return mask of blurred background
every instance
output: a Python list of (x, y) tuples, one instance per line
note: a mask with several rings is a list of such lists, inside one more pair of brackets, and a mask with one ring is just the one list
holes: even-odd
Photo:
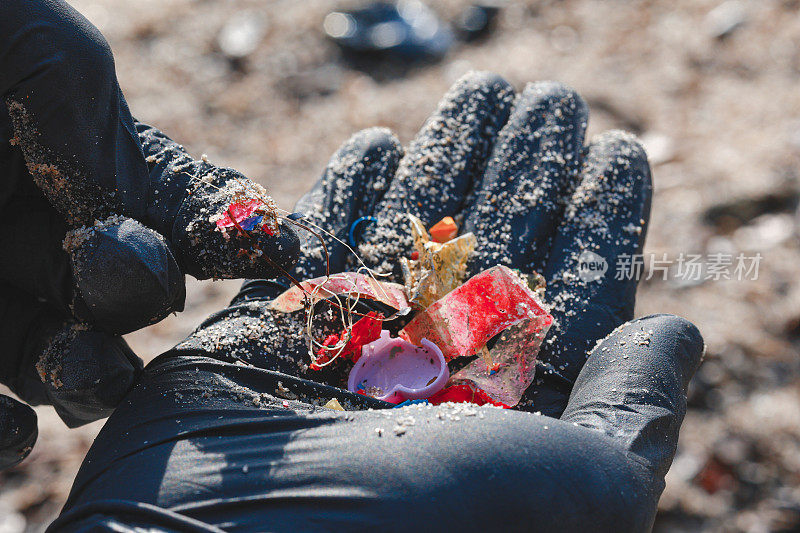
[[(590, 136), (609, 128), (623, 128), (638, 134), (647, 148), (656, 181), (653, 214), (646, 252), (675, 259), (680, 253), (762, 253), (758, 280), (681, 281), (657, 275), (641, 284), (637, 315), (670, 311), (698, 324), (707, 342), (708, 354), (692, 385), (680, 443), (659, 508), (656, 531), (800, 531), (800, 252), (796, 211), (800, 192), (800, 0), (624, 0), (533, 0), (474, 5), (469, 1), (402, 2), (398, 12), (345, 13), (368, 4), (338, 0), (270, 1), (228, 0), (69, 0), (106, 35), (115, 54), (118, 77), (134, 115), (184, 144), (193, 155), (235, 168), (265, 185), (280, 205), (288, 209), (320, 174), (329, 155), (354, 131), (373, 125), (388, 126), (407, 143), (453, 81), (470, 69), (495, 70), (521, 89), (530, 80), (557, 79), (577, 88), (591, 107)], [(59, 513), (81, 460), (102, 422), (70, 432), (50, 410), (39, 408), (40, 438), (28, 460), (0, 476), (0, 533), (40, 531)], [(208, 314), (227, 304), (239, 282), (190, 282), (185, 312), (127, 337), (134, 350), (147, 361), (179, 341)]]

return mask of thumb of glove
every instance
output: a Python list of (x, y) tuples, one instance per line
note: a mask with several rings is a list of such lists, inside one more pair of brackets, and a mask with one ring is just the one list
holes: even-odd
[(71, 231), (65, 240), (64, 247), (70, 255), (73, 273), (78, 290), (73, 311), (81, 320), (97, 325), (102, 330), (115, 334), (127, 333), (157, 322), (172, 312), (183, 310), (185, 295), (184, 276), (167, 242), (160, 234), (132, 219), (120, 216), (112, 216), (92, 226)]

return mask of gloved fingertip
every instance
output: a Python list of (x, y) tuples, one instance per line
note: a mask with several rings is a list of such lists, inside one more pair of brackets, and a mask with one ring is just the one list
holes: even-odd
[(109, 416), (135, 383), (143, 367), (141, 360), (136, 356), (121, 337), (90, 329), (78, 324), (69, 324), (57, 333), (36, 365), (40, 377), (46, 388), (48, 399), (64, 422), (70, 427), (76, 427)]
[[(353, 219), (360, 211), (371, 212), (372, 207), (386, 189), (395, 172), (403, 150), (399, 140), (390, 129), (381, 127), (373, 127), (358, 131), (348, 138), (331, 157), (322, 175), (312, 188), (294, 206), (295, 211), (303, 212), (312, 221), (329, 226), (341, 227)], [(336, 234), (336, 228), (328, 228)]]
[(626, 202), (631, 205), (632, 210), (643, 214), (642, 218), (647, 219), (649, 214), (652, 192), (652, 175), (647, 154), (637, 136), (629, 132), (621, 130), (609, 130), (594, 136), (586, 149), (586, 162), (587, 172), (604, 173), (609, 183), (609, 190), (621, 195), (626, 198)]
[(627, 326), (651, 333), (656, 338), (652, 341), (664, 345), (664, 351), (669, 350), (672, 356), (672, 360), (680, 370), (683, 377), (683, 385), (685, 390), (689, 381), (699, 366), (705, 353), (705, 343), (702, 335), (697, 327), (690, 321), (682, 317), (670, 314), (654, 314), (631, 321)]
[(29, 455), (38, 436), (37, 416), (34, 410), (26, 405), (5, 395), (0, 395), (0, 470), (16, 465)]
[(590, 140), (589, 149), (597, 152), (597, 158), (605, 161), (607, 160), (614, 164), (613, 156), (622, 157), (633, 164), (638, 165), (638, 172), (650, 174), (646, 151), (636, 135), (627, 131), (621, 130), (607, 130), (596, 135)]
[(302, 224), (302, 220), (294, 220), (281, 216), (282, 211), (264, 188), (231, 169), (217, 167), (184, 201), (173, 221), (172, 242), (184, 271), (198, 279), (274, 278), (286, 272), (296, 263), (300, 252), (299, 238), (293, 228)]
[(640, 406), (659, 406), (677, 417), (681, 416), (685, 406), (685, 395), (688, 384), (700, 363), (704, 350), (704, 342), (698, 329), (686, 319), (669, 314), (658, 314), (630, 321), (618, 327), (595, 345), (575, 382), (564, 417), (573, 417), (577, 420), (594, 420), (598, 426), (613, 426), (620, 422), (599, 420), (597, 412), (615, 411), (619, 406), (629, 403)]
[(359, 159), (364, 159), (376, 156), (383, 152), (402, 151), (402, 148), (398, 139), (394, 133), (387, 128), (381, 127), (372, 127), (360, 131), (355, 134), (348, 143), (352, 143), (362, 155)]
[(489, 71), (470, 71), (460, 78), (453, 86), (450, 90), (455, 92), (466, 90), (471, 92), (477, 90), (485, 91), (492, 94), (501, 95), (499, 99), (509, 98), (509, 95), (513, 95), (514, 90), (510, 83), (499, 74)]
[(515, 104), (515, 109), (509, 121), (524, 119), (530, 121), (529, 113), (537, 110), (541, 116), (541, 110), (545, 110), (560, 121), (573, 124), (578, 135), (580, 142), (576, 142), (576, 146), (582, 146), (583, 135), (588, 121), (589, 109), (585, 101), (576, 90), (565, 84), (555, 81), (539, 81), (526, 84), (525, 88), (519, 95)]
[(111, 333), (122, 334), (139, 329), (162, 319), (172, 312), (183, 310), (185, 295), (184, 276), (167, 243), (160, 234), (132, 219), (121, 217), (112, 217), (91, 227), (85, 227), (70, 233), (65, 242), (65, 247), (71, 256), (73, 273), (79, 291), (76, 314), (80, 315), (80, 310), (85, 309), (90, 316), (82, 318)]
[(672, 315), (652, 315), (623, 324), (601, 341), (592, 351), (575, 384), (562, 420), (599, 430), (614, 438), (631, 453), (643, 459), (657, 477), (664, 477), (675, 452), (680, 428), (686, 410), (686, 388), (701, 360), (703, 352), (703, 339), (696, 327), (685, 319)]

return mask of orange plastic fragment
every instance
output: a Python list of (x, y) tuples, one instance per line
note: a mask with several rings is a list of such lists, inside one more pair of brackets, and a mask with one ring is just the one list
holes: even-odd
[(456, 237), (458, 233), (458, 228), (453, 218), (449, 216), (447, 216), (430, 228), (429, 233), (433, 241), (439, 243), (444, 243)]

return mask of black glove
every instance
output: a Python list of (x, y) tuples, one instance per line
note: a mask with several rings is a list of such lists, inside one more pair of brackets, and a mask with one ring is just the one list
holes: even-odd
[[(353, 222), (366, 215), (379, 220), (354, 237), (367, 261), (390, 270), (410, 249), (403, 213), (417, 214), (429, 225), (450, 214), (478, 236), (478, 253), (470, 266), (472, 273), (499, 262), (526, 271), (537, 267), (549, 281), (547, 296), (558, 324), (550, 332), (537, 375), (520, 408), (547, 414), (448, 404), (399, 408), (341, 389), (341, 374), (308, 371), (303, 315), (272, 313), (268, 301), (289, 285), (276, 281), (249, 281), (231, 307), (212, 316), (185, 341), (150, 364), (139, 382), (109, 420), (89, 452), (54, 531), (80, 531), (93, 528), (227, 529), (291, 531), (333, 528), (337, 530), (594, 531), (644, 531), (651, 527), (685, 410), (685, 389), (701, 358), (704, 343), (696, 328), (678, 316), (660, 315), (630, 321), (637, 279), (615, 279), (616, 258), (641, 249), (650, 201), (650, 176), (644, 153), (632, 136), (617, 132), (604, 134), (583, 148), (586, 108), (577, 93), (557, 83), (533, 83), (515, 98), (509, 84), (493, 74), (471, 74), (455, 85), (404, 155), (387, 130), (368, 130), (355, 135), (334, 157), (319, 183), (297, 206), (307, 210), (307, 219), (346, 240)], [(292, 275), (301, 277), (321, 275), (326, 268), (314, 237), (301, 231), (304, 253)], [(597, 280), (581, 276), (577, 258), (588, 249), (611, 265)], [(330, 244), (332, 270), (353, 269), (346, 247)], [(319, 409), (334, 397), (349, 411)], [(135, 485), (117, 482), (132, 471), (138, 475)]]
[[(0, 184), (0, 251), (0, 280), (5, 352), (0, 360), (0, 379), (28, 401), (53, 403), (69, 426), (106, 416), (133, 381), (141, 364), (118, 335), (138, 329), (183, 309), (185, 273), (204, 278), (272, 277), (290, 267), (297, 255), (297, 237), (285, 223), (258, 225), (250, 231), (218, 231), (213, 220), (235, 200), (264, 198), (265, 223), (273, 222), (274, 209), (264, 190), (237, 172), (194, 159), (161, 132), (133, 120), (118, 85), (111, 52), (100, 32), (62, 0), (10, 0), (0, 4), (0, 168), (4, 174)], [(0, 422), (0, 442), (31, 443), (32, 411), (20, 423)], [(39, 372), (46, 384), (25, 379), (54, 361), (59, 373)], [(0, 410), (0, 420), (13, 420), (11, 413)], [(37, 389), (43, 386), (50, 392), (42, 396)], [(7, 430), (19, 437), (6, 439)], [(12, 412), (25, 412), (17, 405)]]
[[(499, 76), (475, 73), (457, 82), (403, 155), (391, 133), (373, 130), (356, 135), (333, 158), (323, 178), (294, 208), (346, 241), (352, 222), (371, 215), (378, 220), (355, 233), (361, 257), (372, 267), (392, 273), (399, 282), (398, 258), (410, 256), (412, 245), (405, 213), (413, 213), (429, 226), (450, 215), (460, 222), (461, 232), (472, 231), (478, 238), (477, 253), (469, 265), (471, 275), (500, 263), (525, 272), (539, 271), (548, 283), (545, 297), (555, 321), (540, 352), (536, 377), (517, 409), (540, 412), (570, 423), (551, 425), (553, 446), (560, 442), (577, 456), (551, 467), (576, 494), (581, 490), (581, 469), (570, 470), (569, 464), (600, 445), (618, 447), (624, 460), (647, 472), (630, 487), (623, 478), (603, 490), (639, 490), (642, 496), (611, 518), (646, 528), (652, 521), (685, 410), (685, 390), (700, 361), (705, 344), (695, 326), (678, 317), (662, 314), (632, 321), (638, 273), (617, 269), (620, 258), (642, 252), (649, 217), (651, 194), (650, 170), (644, 151), (632, 135), (617, 131), (604, 133), (584, 147), (588, 110), (580, 96), (561, 84), (549, 82), (530, 84), (514, 101), (513, 91)], [(257, 365), (341, 386), (342, 375), (304, 371), (308, 357), (297, 329), (283, 318), (284, 340), (273, 353), (296, 352), (296, 357), (265, 358), (261, 349), (243, 350), (244, 356)], [(293, 274), (300, 279), (325, 274), (319, 246), (313, 237), (300, 231), (304, 250)], [(235, 302), (276, 297), (289, 283), (248, 281)], [(333, 273), (358, 266), (344, 247), (328, 242)], [(579, 258), (588, 251), (607, 264), (607, 271), (596, 279), (580, 268)], [(576, 524), (587, 524), (587, 514), (574, 502)], [(368, 143), (382, 148), (367, 153), (353, 149)], [(558, 429), (573, 424), (583, 427), (579, 431)], [(565, 513), (558, 512), (553, 519), (563, 520)], [(621, 463), (608, 468), (629, 468)]]

